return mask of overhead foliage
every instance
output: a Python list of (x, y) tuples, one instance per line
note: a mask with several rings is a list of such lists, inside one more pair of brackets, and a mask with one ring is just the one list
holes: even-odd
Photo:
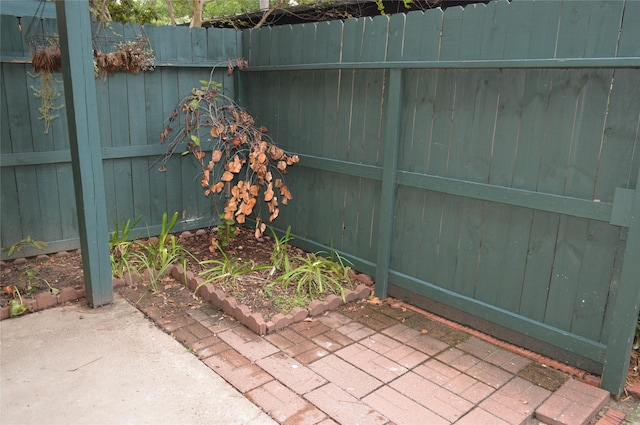
[(113, 21), (124, 23), (128, 23), (147, 24), (157, 22), (160, 16), (154, 2), (148, 1), (122, 0), (110, 0), (108, 4), (108, 9)]

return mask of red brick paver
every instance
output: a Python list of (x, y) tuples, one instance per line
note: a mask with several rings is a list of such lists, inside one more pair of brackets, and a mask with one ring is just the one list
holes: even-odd
[(603, 390), (572, 379), (566, 382), (536, 410), (536, 417), (542, 421), (551, 425), (585, 425), (590, 421), (605, 404), (609, 397), (609, 393)]
[[(191, 350), (207, 365), (282, 425), (331, 424), (393, 425), (410, 424), (446, 425), (526, 425), (534, 415), (548, 425), (583, 425), (596, 415), (608, 398), (608, 393), (595, 387), (570, 379), (554, 394), (519, 375), (533, 360), (474, 334), (470, 335), (412, 311), (362, 303), (355, 308), (346, 308), (307, 319), (265, 336), (258, 335), (236, 321), (231, 321), (214, 308), (202, 308), (180, 314), (167, 314), (152, 305), (146, 306), (146, 313)], [(601, 419), (603, 425), (617, 425), (615, 411)]]

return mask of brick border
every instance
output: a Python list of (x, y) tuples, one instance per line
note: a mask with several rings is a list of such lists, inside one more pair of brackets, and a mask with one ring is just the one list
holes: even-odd
[[(55, 295), (45, 292), (37, 294), (33, 299), (24, 299), (23, 302), (26, 308), (26, 312), (17, 317), (19, 317), (61, 305), (68, 302), (76, 301), (85, 297), (85, 288), (65, 287), (60, 289), (60, 293)], [(7, 305), (6, 307), (0, 307), (0, 321), (11, 319), (10, 314), (10, 309)], [(122, 287), (125, 285), (125, 280), (113, 277), (112, 282), (114, 289)]]
[[(212, 284), (204, 284), (204, 280), (196, 276), (187, 269), (186, 274), (181, 265), (172, 265), (165, 272), (180, 283), (186, 282), (189, 289), (196, 292), (199, 297), (238, 321), (258, 335), (264, 335), (278, 331), (292, 324), (300, 322), (309, 317), (314, 317), (335, 309), (340, 305), (368, 298), (371, 294), (372, 278), (365, 274), (359, 274), (354, 271), (350, 270), (350, 277), (359, 283), (354, 290), (345, 290), (345, 300), (334, 294), (327, 296), (325, 300), (313, 300), (306, 309), (296, 307), (287, 315), (277, 314), (267, 321), (260, 313), (255, 313), (232, 297), (219, 290)], [(67, 287), (61, 289), (60, 294), (41, 293), (36, 295), (34, 299), (23, 300), (27, 310), (24, 314), (30, 313), (57, 306), (66, 302), (73, 301), (86, 297), (84, 288), (75, 288)], [(135, 274), (129, 273), (121, 278), (113, 277), (113, 289), (143, 280), (145, 271), (142, 277)], [(8, 306), (0, 308), (0, 320), (10, 319), (10, 310)], [(62, 251), (53, 255), (60, 258), (71, 254), (66, 251)], [(18, 264), (26, 262), (26, 258), (22, 258), (12, 261)], [(44, 260), (51, 258), (47, 255), (39, 255), (37, 259)], [(187, 232), (183, 232), (179, 237), (184, 238), (188, 237)], [(0, 265), (6, 267), (7, 263), (2, 261)]]
[(405, 308), (415, 312), (435, 321), (445, 324), (450, 327), (464, 332), (504, 349), (522, 356), (538, 363), (544, 364), (552, 368), (568, 374), (573, 377), (589, 385), (600, 388), (601, 378), (590, 374), (585, 371), (553, 359), (547, 357), (535, 352), (507, 342), (469, 327), (426, 311), (414, 306), (392, 298), (387, 298), (386, 302), (393, 308)]
[[(334, 294), (328, 295), (325, 300), (314, 300), (305, 308), (296, 307), (288, 315), (278, 314), (274, 315), (270, 320), (265, 320), (261, 313), (252, 312), (248, 306), (242, 304), (234, 297), (229, 295), (218, 289), (212, 284), (205, 284), (205, 280), (196, 276), (189, 270), (185, 271), (181, 265), (173, 265), (167, 271), (177, 282), (186, 282), (188, 288), (193, 291), (201, 298), (217, 309), (232, 317), (255, 333), (261, 336), (278, 331), (292, 324), (303, 321), (308, 317), (314, 317), (335, 309), (344, 304), (368, 298), (372, 292), (370, 287), (366, 283), (361, 283), (353, 290), (345, 290), (345, 300)], [(359, 282), (372, 281), (370, 277), (360, 274), (352, 276)]]

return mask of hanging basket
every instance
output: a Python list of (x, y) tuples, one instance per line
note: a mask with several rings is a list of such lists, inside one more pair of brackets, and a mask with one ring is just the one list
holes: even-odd
[(97, 69), (99, 73), (108, 74), (112, 74), (118, 72), (124, 72), (137, 73), (141, 71), (148, 71), (154, 69), (155, 57), (148, 38), (142, 35), (132, 39), (125, 39), (121, 37), (94, 37), (94, 54)]
[(26, 40), (30, 48), (32, 58), (31, 60), (33, 68), (35, 72), (59, 72), (62, 68), (61, 53), (58, 38), (57, 36), (34, 35), (27, 38)]

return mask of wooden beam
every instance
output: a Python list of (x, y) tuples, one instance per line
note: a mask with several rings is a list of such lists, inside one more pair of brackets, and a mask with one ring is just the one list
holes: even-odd
[(399, 129), (402, 89), (402, 71), (398, 69), (391, 69), (387, 78), (388, 83), (387, 93), (388, 105), (385, 111), (385, 129), (383, 135), (382, 145), (384, 146), (380, 217), (377, 240), (378, 244), (375, 279), (375, 295), (381, 299), (385, 299), (387, 295), (394, 215), (395, 203), (395, 196), (397, 184), (396, 177), (399, 140)]
[[(612, 311), (608, 325), (609, 329), (609, 336), (602, 379), (601, 387), (616, 396), (620, 395), (624, 388), (625, 384), (640, 306), (640, 260), (640, 208), (640, 188), (636, 184), (632, 211), (629, 225), (622, 269), (614, 301), (611, 305)], [(640, 182), (640, 173), (636, 182)]]
[(56, 10), (62, 57), (62, 68), (67, 116), (69, 131), (72, 166), (82, 255), (86, 297), (93, 308), (113, 302), (113, 291), (109, 249), (104, 177), (102, 161), (96, 90), (93, 59), (92, 33), (88, 2), (56, 0)]

